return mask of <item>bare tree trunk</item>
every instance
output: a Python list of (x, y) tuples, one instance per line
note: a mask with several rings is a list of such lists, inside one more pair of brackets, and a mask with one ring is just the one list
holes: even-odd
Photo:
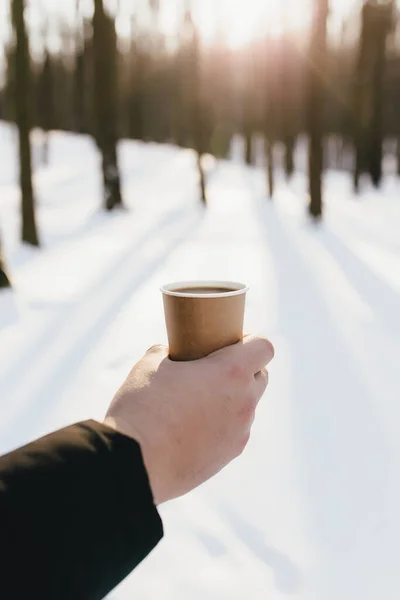
[(309, 146), (309, 186), (310, 198), (309, 213), (316, 221), (322, 217), (322, 179), (324, 162), (323, 157), (323, 123), (324, 93), (323, 75), (326, 71), (327, 20), (329, 8), (327, 0), (314, 0), (314, 6), (310, 46), (309, 67), (310, 76), (309, 83), (308, 114)]
[(397, 138), (397, 172), (400, 177), (400, 134)]
[(285, 148), (285, 171), (287, 178), (291, 178), (294, 172), (294, 160), (295, 138), (293, 135), (286, 135), (284, 140)]
[(206, 139), (207, 131), (207, 127), (205, 121), (205, 114), (202, 95), (202, 83), (201, 66), (200, 45), (199, 36), (193, 21), (189, 2), (186, 9), (184, 25), (189, 45), (189, 57), (187, 78), (190, 83), (188, 88), (190, 121), (190, 125), (193, 145), (197, 154), (196, 163), (199, 177), (200, 193), (201, 202), (205, 205), (207, 204), (206, 182), (206, 178), (202, 163), (202, 157), (207, 149)]
[(49, 164), (50, 134), (50, 130), (55, 127), (56, 120), (55, 115), (53, 64), (52, 57), (47, 47), (47, 43), (48, 29), (46, 24), (43, 35), (45, 48), (45, 57), (39, 79), (38, 86), (38, 120), (43, 132), (42, 150), (41, 154), (42, 164), (46, 166)]
[(360, 185), (360, 178), (362, 170), (362, 163), (363, 165), (362, 154), (363, 150), (361, 144), (362, 134), (361, 136), (360, 128), (356, 126), (357, 130), (355, 134), (355, 150), (353, 178), (353, 188), (356, 195), (359, 191)]
[(10, 279), (9, 278), (6, 271), (4, 263), (1, 245), (1, 241), (0, 243), (0, 288), (7, 288), (11, 287)]
[(354, 131), (355, 163), (354, 161), (353, 184), (355, 193), (359, 193), (359, 182), (361, 174), (365, 169), (365, 158), (367, 142), (367, 137), (366, 133), (370, 119), (370, 111), (368, 97), (368, 89), (370, 85), (368, 76), (370, 67), (371, 55), (368, 39), (370, 37), (367, 31), (367, 7), (365, 4), (362, 9), (362, 21), (357, 63), (355, 75)]
[(276, 114), (277, 116), (276, 88), (277, 90), (276, 79), (273, 75), (275, 72), (273, 68), (276, 57), (271, 48), (271, 40), (267, 37), (264, 48), (266, 59), (266, 63), (263, 82), (264, 92), (264, 117), (264, 148), (266, 167), (268, 195), (272, 201), (274, 193), (274, 146), (278, 133)]
[(197, 157), (197, 165), (199, 176), (200, 186), (201, 200), (203, 204), (207, 204), (206, 187), (205, 175), (204, 170), (201, 163), (201, 156), (198, 152)]
[(247, 165), (251, 165), (252, 163), (252, 133), (251, 129), (248, 124), (246, 124), (245, 133), (245, 161)]
[(122, 199), (120, 181), (120, 176), (117, 157), (117, 143), (118, 139), (117, 126), (117, 42), (114, 22), (111, 16), (106, 14), (102, 0), (94, 0), (93, 30), (94, 62), (94, 106), (96, 117), (96, 139), (102, 155), (102, 165), (104, 189), (104, 206), (108, 211), (122, 205)]
[(25, 4), (24, 0), (12, 0), (12, 13), (16, 44), (15, 53), (15, 102), (16, 120), (19, 137), (20, 183), (22, 199), (22, 240), (34, 246), (39, 246), (35, 215), (35, 203), (32, 182), (31, 149), (30, 141), (31, 121), (31, 79), (29, 47), (24, 15)]
[(362, 22), (357, 69), (355, 75), (356, 84), (354, 113), (355, 129), (355, 146), (356, 156), (354, 176), (354, 189), (358, 191), (360, 174), (368, 171), (375, 186), (379, 186), (382, 178), (383, 134), (383, 115), (384, 73), (386, 62), (386, 42), (392, 23), (394, 6), (390, 3), (382, 4), (373, 1), (364, 3), (362, 11)]
[(369, 168), (372, 181), (375, 187), (379, 187), (382, 179), (383, 139), (383, 115), (384, 75), (386, 64), (386, 45), (387, 37), (391, 24), (391, 6), (388, 4), (377, 7), (379, 17), (374, 20), (375, 30), (375, 38), (374, 42), (375, 50), (375, 60), (372, 77), (372, 111)]
[(46, 166), (50, 165), (49, 164), (50, 146), (50, 135), (49, 131), (45, 131), (43, 132), (44, 136), (42, 143), (42, 164)]
[(274, 175), (273, 152), (273, 147), (274, 145), (272, 140), (266, 138), (265, 141), (266, 156), (267, 168), (268, 192), (269, 198), (272, 199), (274, 194)]

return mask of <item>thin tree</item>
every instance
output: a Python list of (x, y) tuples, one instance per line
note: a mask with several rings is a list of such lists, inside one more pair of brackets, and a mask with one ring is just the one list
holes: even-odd
[(95, 0), (94, 4), (93, 27), (94, 71), (94, 109), (96, 117), (96, 138), (102, 157), (102, 166), (104, 190), (104, 207), (109, 211), (122, 205), (120, 177), (117, 154), (118, 131), (117, 118), (117, 83), (118, 79), (117, 72), (118, 57), (117, 52), (117, 39), (114, 20), (105, 10), (103, 0)]
[(54, 81), (54, 61), (48, 46), (49, 30), (49, 20), (46, 12), (46, 8), (42, 2), (39, 6), (43, 15), (43, 23), (41, 33), (44, 52), (44, 59), (42, 63), (37, 82), (36, 90), (37, 98), (37, 117), (36, 121), (43, 130), (42, 153), (41, 157), (43, 165), (48, 165), (49, 161), (50, 139), (50, 130), (55, 128), (56, 115), (55, 114)]
[(391, 1), (381, 4), (375, 0), (367, 0), (364, 4), (362, 10), (362, 19), (357, 66), (355, 76), (355, 99), (354, 112), (355, 130), (354, 134), (355, 146), (354, 188), (357, 193), (359, 186), (359, 179), (362, 172), (369, 172), (374, 186), (379, 186), (382, 178), (383, 134), (383, 113), (384, 75), (386, 63), (386, 40), (391, 27), (393, 6)]
[(48, 49), (46, 47), (44, 60), (38, 83), (38, 99), (39, 121), (43, 131), (42, 156), (42, 161), (44, 165), (49, 165), (50, 130), (54, 127), (54, 107), (53, 84), (53, 69), (52, 58)]
[(245, 77), (243, 93), (243, 133), (245, 148), (245, 163), (249, 165), (253, 164), (253, 138), (255, 118), (255, 114), (254, 99), (256, 91), (255, 58), (253, 54), (253, 48), (250, 43), (248, 47), (245, 51), (244, 58), (244, 71)]
[(274, 143), (270, 136), (265, 136), (265, 152), (267, 172), (268, 194), (269, 198), (272, 199), (274, 195), (274, 166), (273, 153)]
[(273, 92), (274, 88), (273, 84), (272, 71), (269, 62), (271, 60), (270, 55), (272, 52), (272, 46), (268, 37), (266, 43), (266, 56), (268, 56), (266, 81), (265, 82), (265, 122), (264, 139), (265, 159), (267, 171), (268, 197), (272, 200), (274, 193), (274, 150), (275, 134), (276, 134), (274, 121), (275, 109), (275, 104)]
[(397, 137), (397, 173), (399, 177), (400, 175), (400, 133)]
[(308, 113), (307, 117), (309, 137), (309, 190), (310, 196), (309, 213), (316, 220), (322, 217), (322, 179), (324, 160), (324, 154), (323, 117), (325, 89), (324, 82), (324, 75), (326, 71), (327, 37), (327, 21), (329, 10), (328, 0), (314, 0), (310, 45), (309, 50), (309, 78), (308, 101)]
[(289, 95), (287, 92), (288, 81), (293, 83), (294, 78), (293, 51), (293, 43), (291, 35), (288, 32), (288, 8), (287, 3), (281, 2), (281, 18), (282, 34), (280, 42), (281, 44), (279, 61), (280, 69), (280, 100), (279, 104), (280, 108), (280, 124), (282, 139), (284, 147), (284, 170), (287, 178), (290, 179), (294, 172), (295, 167), (294, 162), (294, 154), (296, 138), (294, 131), (294, 106), (293, 97), (294, 89)]
[(31, 148), (30, 142), (31, 120), (31, 78), (29, 46), (24, 14), (25, 6), (25, 0), (12, 0), (12, 17), (15, 39), (15, 86), (14, 90), (16, 123), (18, 128), (19, 142), (20, 176), (20, 184), (22, 199), (22, 240), (34, 246), (39, 246), (35, 215), (35, 202), (32, 181)]
[(369, 170), (374, 187), (379, 187), (382, 179), (383, 137), (383, 115), (384, 77), (386, 65), (386, 50), (387, 38), (392, 22), (392, 13), (393, 7), (391, 1), (384, 4), (376, 4), (374, 7), (375, 17), (373, 21), (374, 40), (371, 41), (375, 49), (375, 57), (372, 75), (372, 111), (369, 164)]
[(87, 96), (86, 91), (86, 58), (87, 52), (85, 48), (86, 44), (83, 19), (80, 12), (80, 0), (76, 0), (75, 9), (74, 69), (73, 74), (73, 123), (75, 130), (79, 133), (83, 133), (88, 131), (86, 116), (86, 100)]
[(202, 88), (201, 65), (200, 44), (199, 35), (192, 18), (190, 7), (190, 3), (187, 3), (185, 15), (185, 25), (186, 37), (188, 41), (188, 71), (187, 75), (189, 84), (187, 88), (189, 108), (191, 136), (194, 148), (196, 152), (196, 162), (199, 179), (201, 203), (207, 204), (206, 183), (206, 179), (202, 161), (203, 154), (206, 152), (206, 126), (204, 116), (204, 108), (202, 100)]
[(1, 240), (0, 242), (0, 288), (6, 288), (11, 287), (10, 279), (9, 278), (7, 274), (4, 262), (1, 245)]
[(276, 136), (276, 114), (275, 81), (273, 74), (272, 64), (275, 59), (274, 52), (274, 47), (269, 37), (265, 41), (266, 70), (264, 84), (265, 95), (264, 104), (265, 108), (264, 139), (265, 156), (267, 175), (268, 196), (272, 200), (274, 193), (274, 148)]

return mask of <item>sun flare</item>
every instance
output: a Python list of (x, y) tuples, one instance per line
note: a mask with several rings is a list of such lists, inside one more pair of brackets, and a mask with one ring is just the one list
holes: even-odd
[(291, 31), (304, 29), (308, 24), (310, 17), (310, 0), (288, 0), (284, 3), (280, 0), (199, 0), (193, 3), (195, 18), (203, 39), (210, 40), (221, 31), (230, 46), (237, 47), (245, 45), (262, 34), (279, 35), (284, 29)]

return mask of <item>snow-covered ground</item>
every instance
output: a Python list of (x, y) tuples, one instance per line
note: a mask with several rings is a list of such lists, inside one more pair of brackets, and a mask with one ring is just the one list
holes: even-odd
[(42, 250), (23, 249), (18, 242), (18, 196), (13, 135), (6, 126), (0, 127), (0, 224), (8, 266), (14, 282), (14, 293), (0, 294), (0, 453), (46, 432), (82, 418), (101, 418), (113, 393), (131, 366), (151, 344), (166, 340), (159, 286), (170, 280), (212, 278), (246, 281), (250, 286), (245, 330), (270, 336), (276, 348), (269, 390), (260, 406), (250, 446), (244, 455), (219, 476), (186, 497), (161, 508), (167, 536), (154, 552), (112, 596), (114, 600), (129, 598), (175, 600), (279, 600), (290, 596), (299, 600), (399, 600), (400, 589), (400, 184), (389, 175), (381, 193), (367, 189), (355, 200), (348, 175), (329, 172), (326, 178), (326, 221), (318, 228), (305, 219), (305, 178), (300, 172), (289, 186), (280, 179), (275, 202), (265, 199), (263, 171), (228, 162), (210, 166), (210, 207), (205, 213), (198, 204), (192, 153), (170, 147), (126, 142), (120, 149), (128, 211), (110, 216), (99, 211), (98, 159), (90, 139), (57, 133), (52, 134), (50, 167), (38, 168), (36, 177)]

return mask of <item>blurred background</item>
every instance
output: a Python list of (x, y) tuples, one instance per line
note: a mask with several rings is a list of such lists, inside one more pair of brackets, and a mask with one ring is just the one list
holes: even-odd
[(276, 600), (290, 596), (306, 600), (399, 600), (400, 473), (400, 51), (399, 2), (389, 0), (0, 0), (0, 452), (6, 451), (48, 431), (85, 418), (102, 418), (113, 394), (132, 365), (151, 344), (166, 340), (159, 286), (169, 281), (191, 279), (238, 280), (250, 284), (245, 329), (269, 336), (277, 347), (269, 391), (259, 411), (248, 452), (222, 474), (184, 499), (162, 508), (166, 529), (166, 540), (112, 597), (117, 600), (126, 598)]

